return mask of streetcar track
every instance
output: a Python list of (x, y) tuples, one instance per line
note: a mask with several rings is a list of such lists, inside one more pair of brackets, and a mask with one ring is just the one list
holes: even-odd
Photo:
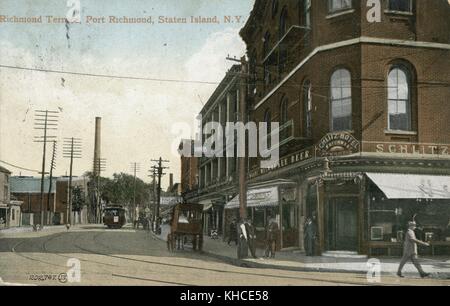
[[(94, 263), (108, 266), (112, 266), (115, 267), (115, 265), (110, 264), (96, 261), (88, 259), (76, 258), (79, 259), (81, 261), (88, 262), (90, 262)], [(50, 253), (66, 258), (73, 258), (73, 256), (61, 255), (63, 254), (55, 253)], [(74, 240), (76, 242), (83, 234), (84, 233), (80, 233)], [(47, 252), (46, 246), (46, 242), (49, 242), (47, 241), (43, 244), (45, 245), (44, 247)], [(76, 244), (74, 244), (72, 245), (81, 250)]]
[[(195, 267), (172, 263), (167, 263), (141, 259), (132, 258), (124, 256), (108, 254), (103, 252), (96, 251), (79, 245), (79, 239), (83, 236), (85, 232), (82, 232), (72, 241), (72, 245), (78, 249), (91, 254), (104, 256), (121, 260), (150, 264), (169, 267), (181, 268), (183, 269), (208, 271), (218, 273), (234, 274), (277, 279), (287, 279), (301, 281), (307, 281), (322, 284), (348, 285), (371, 286), (378, 285), (354, 281), (343, 281), (328, 279), (324, 276), (320, 278), (316, 278), (296, 276), (278, 275), (268, 274), (221, 270), (212, 268), (199, 267)], [(117, 274), (110, 274), (115, 277), (133, 279), (151, 282), (156, 282), (164, 284), (188, 286), (195, 286), (192, 284), (186, 284), (153, 279), (136, 277)], [(61, 237), (67, 233), (63, 232), (52, 236), (49, 238), (43, 241), (40, 247), (45, 254), (52, 254), (68, 258), (72, 257), (55, 253), (48, 249), (48, 245), (51, 241)], [(27, 241), (23, 240), (14, 245), (11, 249), (12, 252), (24, 258), (34, 261), (43, 263), (51, 266), (66, 267), (27, 256), (16, 250), (18, 247)], [(97, 232), (91, 237), (94, 243), (103, 247), (110, 251), (114, 250), (110, 247), (99, 241), (99, 236), (106, 234), (106, 232)], [(118, 267), (118, 265), (109, 264), (89, 259), (79, 259), (82, 261), (109, 266)], [(387, 284), (391, 286), (396, 286), (400, 284)], [(204, 254), (201, 256), (209, 256)], [(120, 267), (126, 267), (121, 265), (120, 265)]]
[[(16, 250), (18, 246), (25, 243), (27, 241), (23, 240), (14, 245), (11, 249), (11, 252), (19, 256), (27, 259), (32, 261), (39, 262), (44, 264), (49, 265), (53, 267), (55, 266), (62, 267), (66, 267), (57, 264), (48, 262), (43, 260), (37, 259), (23, 254), (23, 253)], [(57, 237), (51, 237), (49, 240), (56, 238)], [(41, 244), (41, 249), (43, 249), (42, 246)], [(44, 252), (45, 254), (45, 251)]]
[[(183, 265), (158, 262), (145, 260), (126, 257), (122, 256), (103, 253), (98, 252), (77, 246), (84, 251), (94, 254), (99, 255), (105, 256), (113, 258), (145, 263), (180, 268), (195, 270), (200, 270), (221, 273), (236, 274), (252, 276), (257, 276), (268, 277), (278, 279), (285, 279), (302, 280), (318, 282), (326, 282), (335, 284), (348, 285), (359, 285), (366, 286), (371, 284), (355, 282), (344, 282), (340, 281), (309, 278), (289, 276), (279, 276), (267, 274), (257, 273), (240, 272), (234, 271), (226, 271), (217, 269), (209, 268), (191, 267)], [(97, 240), (98, 236), (102, 235), (106, 232), (103, 232), (98, 234), (93, 237), (94, 241), (99, 244), (108, 249), (112, 249), (110, 247), (103, 244)]]
[(164, 281), (153, 279), (143, 278), (131, 276), (120, 275), (116, 274), (112, 274), (113, 277), (116, 277), (130, 279), (141, 280), (145, 281), (161, 283), (170, 285), (189, 286), (197, 286), (199, 285), (181, 283)]

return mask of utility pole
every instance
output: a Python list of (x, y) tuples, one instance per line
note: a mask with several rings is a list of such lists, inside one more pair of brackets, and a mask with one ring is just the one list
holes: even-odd
[(68, 188), (68, 203), (67, 208), (68, 210), (67, 221), (70, 226), (72, 223), (72, 186), (73, 164), (73, 159), (77, 159), (81, 158), (81, 139), (72, 137), (73, 138), (64, 138), (63, 155), (66, 158), (70, 158), (70, 170)]
[[(239, 140), (245, 149), (244, 156), (239, 157), (239, 181), (240, 189), (239, 187), (240, 212), (240, 216), (242, 220), (247, 219), (247, 166), (247, 147), (246, 134), (244, 133), (244, 138)], [(246, 99), (247, 89), (246, 85), (247, 73), (247, 63), (244, 55), (241, 59), (241, 81), (239, 93), (240, 93), (239, 105), (240, 107), (240, 119), (244, 125), (247, 123), (247, 106)]]
[(53, 170), (57, 169), (56, 168), (56, 148), (57, 142), (55, 141), (53, 141), (53, 148), (51, 164), (50, 168), (49, 187), (47, 199), (47, 209), (48, 211), (51, 210), (50, 207), (50, 201), (52, 186), (53, 174)]
[(163, 174), (163, 169), (168, 169), (168, 167), (163, 167), (162, 163), (166, 163), (171, 162), (167, 160), (163, 160), (160, 156), (159, 160), (152, 160), (153, 162), (157, 162), (157, 173), (158, 179), (156, 197), (157, 195), (156, 204), (156, 212), (155, 217), (156, 223), (155, 230), (158, 234), (160, 230), (159, 219), (160, 202), (161, 190), (161, 177), (166, 174), (164, 172)]
[(40, 206), (40, 228), (43, 228), (44, 224), (44, 178), (45, 174), (46, 152), (46, 146), (47, 142), (55, 140), (56, 136), (48, 136), (48, 130), (56, 130), (58, 123), (58, 111), (36, 110), (35, 113), (34, 130), (43, 130), (44, 134), (43, 136), (36, 136), (34, 142), (43, 143), (42, 172), (41, 170)]
[(153, 209), (152, 224), (155, 224), (156, 218), (156, 175), (158, 172), (158, 167), (154, 166), (153, 165), (149, 171), (149, 172), (153, 173), (150, 175), (152, 179), (152, 188), (153, 190), (152, 195)]
[(136, 220), (138, 216), (135, 215), (137, 211), (136, 204), (136, 178), (137, 172), (141, 171), (140, 170), (140, 164), (135, 162), (134, 161), (131, 165), (132, 172), (134, 173), (133, 190), (133, 211), (134, 219)]
[(102, 212), (101, 205), (101, 172), (104, 172), (106, 169), (106, 159), (102, 158), (96, 158), (98, 159), (94, 159), (93, 164), (93, 180), (95, 195), (95, 204), (93, 208), (94, 222), (96, 223), (100, 223), (101, 216)]
[[(244, 222), (247, 218), (247, 165), (248, 161), (247, 154), (247, 136), (245, 132), (243, 137), (238, 137), (238, 146), (244, 147), (244, 156), (238, 156), (239, 195), (239, 213), (241, 221), (239, 222)], [(247, 122), (247, 76), (247, 62), (244, 55), (240, 60), (233, 58), (227, 57), (228, 60), (239, 62), (241, 66), (239, 96), (239, 120), (245, 125)], [(247, 256), (248, 249), (246, 244), (242, 244), (239, 241), (238, 248), (238, 258), (242, 258)]]
[[(239, 200), (240, 206), (239, 211), (240, 217), (242, 221), (247, 219), (247, 165), (248, 161), (247, 154), (247, 137), (244, 133), (244, 137), (238, 140), (240, 143), (238, 144), (245, 148), (245, 152), (244, 156), (238, 156), (238, 164), (239, 186)], [(239, 62), (241, 66), (241, 70), (240, 77), (241, 77), (239, 93), (239, 118), (241, 122), (245, 125), (247, 122), (247, 78), (248, 77), (247, 70), (247, 62), (245, 56), (242, 56), (240, 60), (228, 56), (226, 59), (232, 61)]]
[(157, 168), (156, 166), (152, 166), (150, 170), (148, 171), (152, 173), (152, 174), (148, 176), (152, 177), (152, 200), (153, 206), (152, 223), (152, 229), (155, 224), (156, 218), (156, 182)]

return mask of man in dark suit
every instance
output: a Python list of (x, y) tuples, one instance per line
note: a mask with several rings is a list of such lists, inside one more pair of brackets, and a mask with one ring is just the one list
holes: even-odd
[(266, 236), (266, 249), (265, 256), (269, 258), (269, 257), (274, 258), (275, 256), (276, 248), (277, 244), (277, 240), (279, 233), (279, 227), (277, 222), (275, 218), (269, 218), (268, 223), (267, 221)]
[(245, 225), (248, 237), (247, 238), (248, 246), (250, 250), (251, 254), (253, 258), (257, 258), (256, 253), (256, 235), (254, 226), (252, 224), (251, 220), (247, 219), (247, 220), (245, 223)]
[(315, 224), (311, 218), (307, 218), (304, 228), (304, 240), (306, 255), (309, 256), (314, 256), (315, 254), (315, 250), (316, 230), (316, 226)]
[(242, 220), (238, 223), (237, 227), (238, 235), (238, 242), (237, 255), (238, 259), (243, 259), (248, 257), (248, 235), (244, 220)]
[(233, 219), (230, 224), (229, 229), (228, 245), (230, 245), (230, 244), (233, 240), (237, 246), (238, 244), (238, 235), (237, 224), (236, 219)]
[(417, 244), (420, 244), (426, 246), (430, 246), (428, 243), (421, 241), (416, 238), (414, 230), (416, 229), (416, 223), (413, 221), (408, 223), (408, 231), (406, 232), (404, 244), (403, 256), (400, 263), (397, 274), (399, 277), (403, 277), (402, 270), (407, 261), (411, 261), (419, 272), (421, 277), (424, 278), (430, 275), (429, 273), (425, 273), (422, 268), (418, 261), (418, 257)]

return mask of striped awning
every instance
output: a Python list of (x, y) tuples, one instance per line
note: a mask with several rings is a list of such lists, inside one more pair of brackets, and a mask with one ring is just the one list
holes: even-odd
[(366, 173), (366, 174), (374, 184), (378, 186), (388, 199), (450, 199), (450, 176), (424, 175), (400, 174), (376, 173)]
[[(272, 187), (268, 188), (258, 189), (247, 190), (247, 207), (271, 207), (278, 206), (279, 202), (278, 189), (277, 187)], [(235, 197), (225, 205), (225, 209), (235, 209), (240, 207), (239, 199), (239, 195)]]

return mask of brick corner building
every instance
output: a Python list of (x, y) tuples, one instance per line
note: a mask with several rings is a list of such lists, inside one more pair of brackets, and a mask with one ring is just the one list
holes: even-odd
[[(448, 254), (450, 246), (450, 54), (450, 5), (447, 1), (381, 0), (381, 22), (370, 22), (367, 16), (370, 9), (365, 1), (339, 0), (318, 1), (304, 0), (256, 0), (248, 21), (240, 33), (247, 46), (250, 77), (248, 88), (250, 118), (256, 122), (280, 122), (280, 161), (274, 169), (261, 169), (259, 159), (250, 159), (248, 209), (259, 232), (263, 232), (269, 215), (276, 217), (280, 224), (279, 248), (304, 247), (303, 228), (306, 217), (315, 217), (318, 231), (316, 253), (343, 251), (374, 255), (400, 255), (402, 234), (408, 221), (414, 218), (420, 225), (419, 237), (432, 241), (431, 254)], [(267, 197), (264, 201), (249, 201), (259, 195)], [(224, 208), (236, 209), (230, 201)]]

